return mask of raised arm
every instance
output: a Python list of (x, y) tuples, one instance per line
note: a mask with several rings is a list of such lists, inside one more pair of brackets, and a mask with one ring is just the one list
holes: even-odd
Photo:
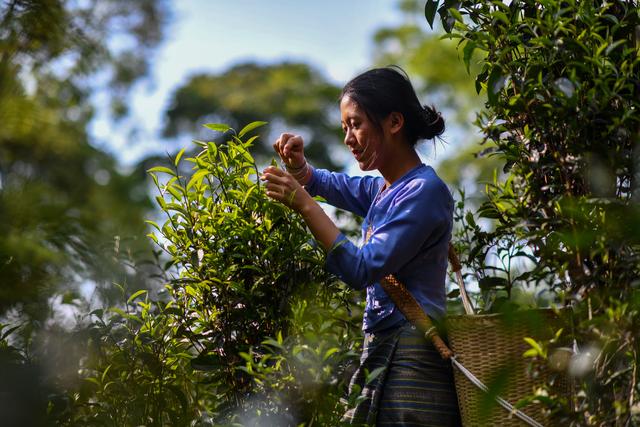
[(311, 196), (321, 196), (331, 205), (351, 212), (363, 217), (365, 216), (373, 199), (383, 184), (382, 178), (376, 178), (368, 176), (362, 177), (352, 177), (342, 173), (337, 173), (311, 167), (304, 157), (304, 142), (301, 136), (288, 133), (282, 133), (273, 146), (285, 165), (286, 169), (307, 191)]
[(266, 167), (261, 178), (265, 183), (267, 196), (276, 200), (282, 203), (301, 214), (305, 222), (316, 239), (325, 250), (329, 251), (341, 232), (319, 205), (291, 174), (275, 167)]

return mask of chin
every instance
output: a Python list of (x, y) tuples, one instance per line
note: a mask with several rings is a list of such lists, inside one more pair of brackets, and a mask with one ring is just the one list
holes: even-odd
[(371, 165), (367, 167), (367, 166), (359, 162), (358, 161), (358, 165), (361, 171), (365, 172), (366, 171), (370, 171), (378, 169), (374, 166), (376, 165)]

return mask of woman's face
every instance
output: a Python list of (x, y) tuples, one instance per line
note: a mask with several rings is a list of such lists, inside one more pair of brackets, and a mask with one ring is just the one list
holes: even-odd
[(379, 128), (369, 118), (363, 109), (350, 98), (345, 95), (340, 102), (341, 118), (341, 124), (345, 134), (344, 143), (350, 150), (358, 163), (361, 170), (366, 171), (379, 169), (381, 162), (384, 158), (384, 152), (383, 135)]

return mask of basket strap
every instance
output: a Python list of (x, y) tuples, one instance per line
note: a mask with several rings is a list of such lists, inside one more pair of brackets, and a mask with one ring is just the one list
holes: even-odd
[[(437, 329), (434, 325), (432, 321), (412, 295), (400, 281), (392, 274), (384, 277), (380, 282), (382, 287), (408, 321), (419, 329), (424, 335), (426, 339), (431, 340), (437, 350), (443, 359), (448, 359), (452, 357), (454, 353), (452, 351), (437, 333)], [(473, 314), (474, 311), (464, 285), (461, 273), (461, 264), (452, 243), (449, 244), (448, 256), (452, 269), (456, 273), (464, 307), (467, 314)], [(370, 235), (370, 229), (368, 229), (366, 238), (368, 239)]]
[(381, 286), (408, 321), (420, 330), (429, 341), (430, 339), (443, 359), (448, 359), (452, 357), (453, 353), (437, 333), (437, 330), (432, 321), (412, 295), (400, 281), (393, 275), (388, 275), (380, 281)]
[[(400, 281), (393, 275), (388, 275), (380, 281), (382, 287), (405, 317), (412, 324), (425, 334), (425, 338), (430, 339), (443, 359), (450, 359), (453, 365), (458, 369), (476, 386), (484, 392), (488, 392), (488, 387), (479, 379), (459, 362), (452, 351), (441, 338), (438, 334), (437, 330), (432, 321), (412, 295)], [(507, 401), (499, 396), (494, 397), (498, 404), (518, 418), (533, 427), (543, 427), (542, 425), (523, 412), (517, 409)]]

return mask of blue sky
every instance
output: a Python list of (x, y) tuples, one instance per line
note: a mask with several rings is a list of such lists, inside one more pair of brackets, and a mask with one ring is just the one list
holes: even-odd
[[(162, 125), (162, 115), (168, 104), (172, 91), (187, 81), (191, 75), (201, 72), (220, 72), (239, 62), (250, 60), (270, 63), (287, 59), (306, 61), (339, 85), (370, 65), (373, 54), (373, 35), (379, 27), (401, 23), (401, 17), (394, 0), (327, 0), (321, 1), (285, 0), (181, 0), (173, 3), (173, 16), (169, 25), (166, 40), (157, 53), (151, 78), (136, 87), (131, 96), (132, 119), (131, 123), (114, 126), (103, 113), (93, 122), (92, 131), (97, 145), (109, 151), (116, 152), (124, 165), (137, 161), (144, 153), (175, 151), (177, 142), (163, 141), (158, 134)], [(137, 126), (138, 131), (134, 136), (132, 122)]]

